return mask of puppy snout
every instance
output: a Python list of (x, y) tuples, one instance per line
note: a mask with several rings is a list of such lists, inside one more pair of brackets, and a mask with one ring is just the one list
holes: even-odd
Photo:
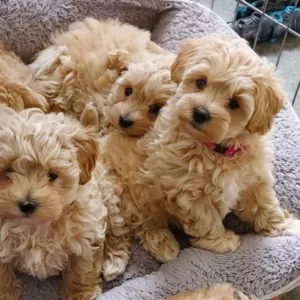
[(21, 212), (27, 215), (30, 215), (34, 213), (37, 207), (37, 203), (31, 199), (27, 199), (20, 201), (18, 204), (19, 208)]
[(194, 108), (192, 117), (194, 122), (198, 124), (202, 124), (207, 122), (210, 121), (211, 117), (209, 110), (206, 107), (202, 106), (198, 106), (200, 107)]
[(134, 123), (132, 119), (131, 120), (130, 116), (126, 115), (121, 115), (119, 118), (119, 123), (120, 127), (124, 128), (128, 128), (132, 127), (133, 123)]

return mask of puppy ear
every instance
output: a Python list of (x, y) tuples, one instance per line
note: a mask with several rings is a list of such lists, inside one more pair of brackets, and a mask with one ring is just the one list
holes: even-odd
[(73, 137), (73, 141), (75, 145), (78, 149), (77, 154), (78, 163), (81, 170), (79, 181), (80, 184), (83, 185), (91, 179), (93, 170), (94, 170), (97, 162), (99, 149), (97, 140), (95, 134), (88, 129), (86, 129), (79, 132)]
[(95, 132), (97, 132), (100, 130), (100, 126), (98, 113), (95, 107), (93, 102), (89, 102), (85, 107), (80, 117), (80, 122), (84, 127), (88, 127), (94, 129)]
[(197, 49), (197, 46), (201, 45), (201, 39), (186, 39), (182, 44), (179, 53), (176, 58), (171, 68), (171, 77), (172, 81), (178, 84), (181, 82), (185, 69), (187, 66), (187, 62), (195, 53)]
[(264, 76), (254, 79), (256, 83), (257, 89), (255, 99), (255, 109), (253, 114), (246, 128), (251, 133), (257, 133), (262, 135), (266, 133), (271, 129), (273, 122), (274, 118), (280, 111), (283, 108), (285, 96), (281, 83), (274, 73), (274, 71), (269, 69), (268, 75)]

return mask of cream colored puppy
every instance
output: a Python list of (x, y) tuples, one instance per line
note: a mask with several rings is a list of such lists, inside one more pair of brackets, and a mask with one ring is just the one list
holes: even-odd
[(126, 225), (130, 230), (130, 237), (124, 236), (124, 243), (119, 243), (120, 251), (114, 247), (111, 252), (115, 251), (116, 255), (108, 259), (104, 265), (104, 276), (108, 280), (123, 272), (128, 260), (128, 253), (131, 237), (137, 238), (145, 248), (161, 262), (165, 262), (177, 256), (179, 249), (177, 242), (168, 228), (167, 221), (167, 216), (162, 203), (155, 200), (160, 199), (161, 194), (157, 195), (156, 190), (147, 185), (143, 179), (141, 167), (145, 159), (145, 142), (161, 110), (167, 101), (175, 93), (175, 84), (171, 82), (170, 69), (175, 57), (171, 54), (153, 56), (141, 63), (130, 64), (127, 71), (118, 79), (113, 89), (112, 96), (116, 103), (110, 111), (110, 119), (116, 129), (101, 140), (101, 157), (110, 171), (110, 175), (119, 193), (121, 200), (120, 206), (121, 214), (125, 221)]
[(2, 44), (0, 44), (0, 104), (4, 104), (18, 111), (26, 108), (30, 108), (34, 107), (42, 109), (44, 111), (48, 110), (49, 106), (45, 97), (43, 96), (44, 92), (43, 85), (36, 81), (33, 77), (30, 68), (23, 63), (13, 52), (5, 50)]
[(272, 66), (257, 56), (242, 39), (217, 36), (207, 36), (200, 39), (188, 40), (184, 42), (172, 68), (172, 78), (178, 85), (176, 94), (168, 103), (155, 125), (156, 135), (148, 142), (149, 156), (145, 164), (145, 171), (153, 181), (153, 185), (164, 190), (166, 198), (162, 198), (167, 211), (179, 221), (184, 230), (190, 237), (193, 246), (220, 253), (224, 253), (236, 250), (240, 245), (240, 237), (223, 227), (222, 220), (231, 209), (243, 220), (253, 224), (255, 232), (273, 236), (296, 234), (300, 233), (300, 223), (281, 208), (273, 187), (274, 180), (271, 169), (272, 148), (266, 135), (272, 125), (275, 116), (283, 106), (284, 93)]
[(78, 22), (71, 24), (68, 31), (63, 33), (54, 35), (52, 39), (52, 45), (39, 53), (36, 59), (31, 65), (35, 78), (43, 83), (47, 92), (47, 97), (52, 111), (61, 111), (76, 117), (80, 118), (84, 108), (88, 103), (93, 102), (98, 112), (99, 118), (99, 129), (106, 132), (108, 126), (107, 110), (112, 104), (108, 98), (112, 86), (122, 71), (126, 70), (127, 66), (130, 62), (138, 61), (149, 53), (164, 53), (164, 50), (154, 43), (150, 41), (150, 32), (138, 28), (128, 24), (123, 24), (116, 20), (99, 21), (91, 18), (87, 18), (82, 22)]
[(62, 114), (52, 114), (44, 115), (39, 109), (30, 109), (17, 113), (11, 109), (3, 106), (0, 109), (0, 271), (0, 299), (10, 300), (19, 299), (20, 285), (15, 272), (23, 272), (41, 279), (56, 275), (62, 274), (62, 299), (92, 299), (100, 293), (99, 278), (104, 259), (104, 244), (107, 227), (115, 229), (111, 232), (118, 233), (117, 226), (122, 230), (124, 223), (118, 213), (117, 201), (112, 184), (108, 181), (105, 169), (97, 162), (98, 150), (98, 141), (89, 130), (82, 127), (78, 121), (67, 118)]

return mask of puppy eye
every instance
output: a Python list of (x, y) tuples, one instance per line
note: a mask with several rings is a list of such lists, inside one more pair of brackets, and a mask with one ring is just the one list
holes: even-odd
[(149, 112), (153, 114), (158, 114), (163, 105), (162, 104), (158, 104), (158, 103), (156, 104), (152, 104), (149, 108)]
[(10, 173), (15, 172), (12, 168), (9, 168), (5, 169), (6, 174), (7, 173)]
[(125, 88), (125, 94), (127, 97), (131, 95), (132, 95), (133, 91), (133, 89), (131, 88)]
[(58, 177), (55, 173), (48, 173), (48, 177), (50, 182), (51, 182), (55, 181)]
[(240, 108), (240, 106), (239, 102), (235, 99), (230, 99), (229, 102), (228, 106), (233, 110)]
[(198, 79), (196, 82), (196, 85), (198, 89), (203, 90), (206, 86), (207, 83), (206, 80), (202, 79)]

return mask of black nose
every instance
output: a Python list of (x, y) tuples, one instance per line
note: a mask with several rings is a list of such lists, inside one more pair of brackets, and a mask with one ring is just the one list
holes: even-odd
[(211, 119), (211, 116), (209, 110), (207, 108), (200, 106), (201, 107), (194, 108), (193, 112), (193, 116), (192, 116), (195, 123), (200, 124), (207, 122)]
[(133, 124), (134, 123), (130, 117), (126, 115), (127, 116), (120, 116), (119, 119), (119, 125), (123, 128), (130, 128)]
[(18, 203), (20, 211), (25, 214), (30, 214), (34, 213), (34, 212), (36, 209), (37, 205), (33, 200), (27, 199), (25, 200), (24, 200)]

